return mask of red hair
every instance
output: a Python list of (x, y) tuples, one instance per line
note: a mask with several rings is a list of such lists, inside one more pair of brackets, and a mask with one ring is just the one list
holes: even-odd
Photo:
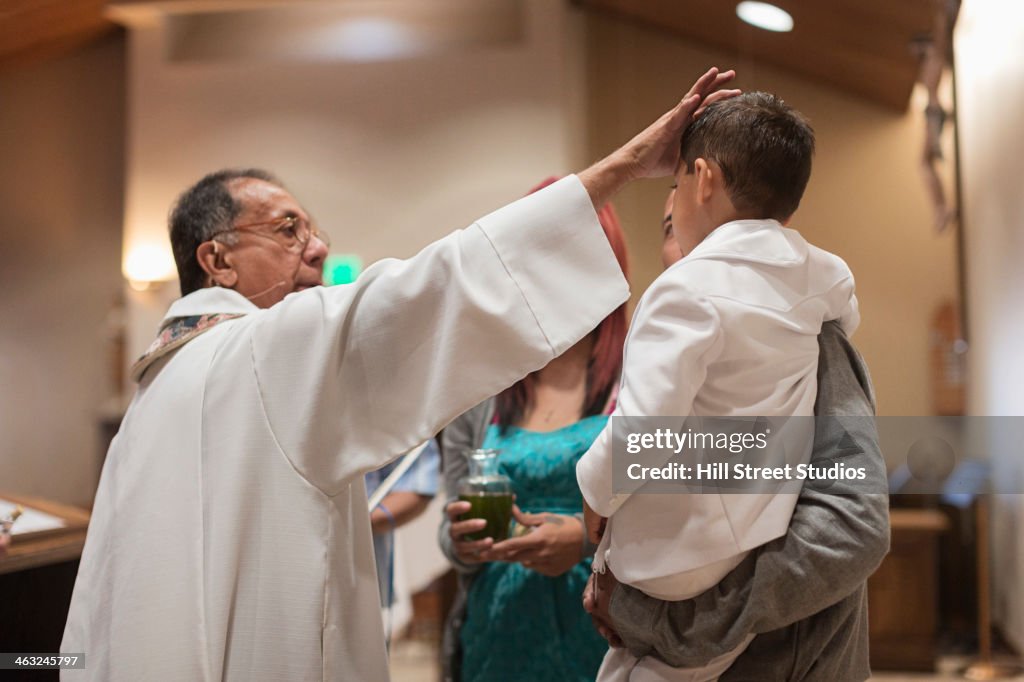
[[(621, 372), (623, 348), (627, 327), (626, 306), (625, 302), (605, 318), (592, 332), (595, 336), (587, 371), (583, 417), (603, 413)], [(537, 372), (533, 372), (497, 395), (495, 420), (503, 429), (521, 420), (532, 403)], [(609, 202), (597, 212), (597, 216), (624, 276), (628, 281), (629, 274), (627, 250), (624, 235), (614, 207)], [(530, 190), (529, 195), (555, 183), (559, 178), (549, 177)]]

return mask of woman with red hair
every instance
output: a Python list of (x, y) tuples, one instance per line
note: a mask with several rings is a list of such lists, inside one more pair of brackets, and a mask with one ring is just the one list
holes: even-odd
[[(443, 648), (444, 679), (465, 682), (579, 682), (594, 680), (608, 645), (595, 631), (581, 604), (581, 595), (589, 576), (594, 547), (587, 542), (582, 522), (582, 497), (576, 481), (575, 465), (605, 425), (612, 407), (620, 370), (627, 322), (624, 304), (601, 322), (592, 333), (549, 364), (456, 419), (441, 435), (448, 505), (440, 531), (441, 546), (459, 575), (459, 590), (446, 626)], [(477, 448), (498, 449), (501, 469), (512, 481), (517, 507), (514, 511), (519, 530), (513, 538), (496, 543), (492, 538), (470, 541), (464, 536), (481, 531), (487, 523), (481, 519), (461, 520), (470, 503), (458, 500), (458, 481), (468, 472), (464, 452)], [(613, 207), (609, 203), (597, 214), (624, 274), (628, 275), (625, 240)], [(558, 180), (551, 177), (532, 189), (532, 193)]]

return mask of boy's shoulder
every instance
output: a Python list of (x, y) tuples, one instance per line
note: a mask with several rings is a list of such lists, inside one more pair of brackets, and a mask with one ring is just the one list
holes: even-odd
[(741, 304), (786, 309), (807, 298), (824, 294), (847, 281), (852, 288), (853, 276), (845, 261), (837, 255), (809, 243), (798, 231), (780, 226), (772, 233), (744, 234), (728, 241), (720, 240), (703, 248), (699, 247), (687, 257), (672, 265), (654, 281), (660, 291), (674, 295), (695, 297), (708, 300), (725, 299)]
[(819, 266), (833, 272), (839, 277), (852, 277), (852, 271), (844, 259), (838, 255), (808, 242), (808, 255), (811, 262)]
[(704, 282), (714, 282), (715, 278), (708, 279), (707, 275), (720, 272), (727, 276), (735, 269), (746, 271), (761, 271), (778, 275), (790, 270), (799, 271), (809, 269), (815, 274), (833, 272), (841, 276), (850, 272), (850, 268), (841, 257), (809, 242), (798, 230), (782, 226), (775, 221), (737, 221), (719, 228), (689, 254), (666, 270), (664, 274), (698, 287)]
[(656, 293), (694, 297), (701, 297), (710, 292), (706, 282), (701, 277), (701, 272), (707, 269), (707, 265), (698, 265), (696, 261), (688, 261), (684, 259), (675, 263), (658, 275), (645, 292), (645, 296)]

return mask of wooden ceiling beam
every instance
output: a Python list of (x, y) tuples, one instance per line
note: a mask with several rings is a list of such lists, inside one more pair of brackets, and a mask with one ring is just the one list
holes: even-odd
[(117, 29), (103, 14), (105, 0), (0, 0), (0, 69), (6, 70), (31, 64), (41, 60), (65, 54)]
[(789, 33), (775, 33), (758, 29), (739, 20), (735, 13), (736, 0), (574, 0), (578, 4), (590, 9), (605, 11), (716, 49), (736, 54), (738, 61), (751, 59), (775, 66), (888, 108), (903, 111), (908, 106), (918, 70), (917, 58), (910, 49), (913, 40), (929, 35), (933, 25), (935, 0), (776, 0), (772, 3), (787, 10), (794, 18), (794, 30)]

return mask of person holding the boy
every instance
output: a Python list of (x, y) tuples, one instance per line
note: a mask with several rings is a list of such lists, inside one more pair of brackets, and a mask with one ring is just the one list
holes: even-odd
[[(798, 233), (782, 226), (795, 212), (809, 178), (814, 147), (813, 132), (803, 117), (770, 94), (752, 93), (712, 104), (684, 133), (673, 210), (673, 228), (683, 259), (660, 276), (640, 301), (626, 346), (622, 387), (615, 416), (812, 416), (817, 389), (818, 336), (823, 322), (836, 319), (848, 335), (857, 327), (858, 316), (852, 276), (842, 260), (806, 243)], [(605, 517), (608, 521), (594, 564), (599, 572), (606, 562), (620, 581), (661, 600), (689, 599), (715, 585), (754, 548), (785, 534), (797, 495), (622, 495), (612, 491), (611, 432), (607, 429), (577, 466), (578, 479), (587, 505), (588, 530), (596, 540)], [(625, 649), (614, 649), (607, 655), (598, 680), (708, 680), (717, 678), (748, 645), (750, 638), (702, 668), (672, 668), (654, 654), (637, 658)]]
[[(864, 480), (849, 485), (802, 486), (786, 535), (758, 547), (719, 583), (691, 600), (661, 601), (618, 581), (612, 571), (592, 573), (582, 599), (596, 629), (614, 647), (627, 647), (636, 657), (654, 652), (675, 667), (698, 667), (733, 649), (753, 634), (752, 642), (719, 678), (720, 682), (744, 682), (769, 678), (794, 682), (861, 682), (870, 678), (867, 582), (889, 551), (890, 535), (887, 470), (874, 424), (875, 396), (867, 365), (836, 322), (826, 322), (819, 336), (818, 387), (811, 466), (828, 466), (840, 461), (864, 473)], [(682, 258), (672, 228), (673, 188), (668, 194), (661, 225), (663, 238), (661, 256), (665, 270)]]

